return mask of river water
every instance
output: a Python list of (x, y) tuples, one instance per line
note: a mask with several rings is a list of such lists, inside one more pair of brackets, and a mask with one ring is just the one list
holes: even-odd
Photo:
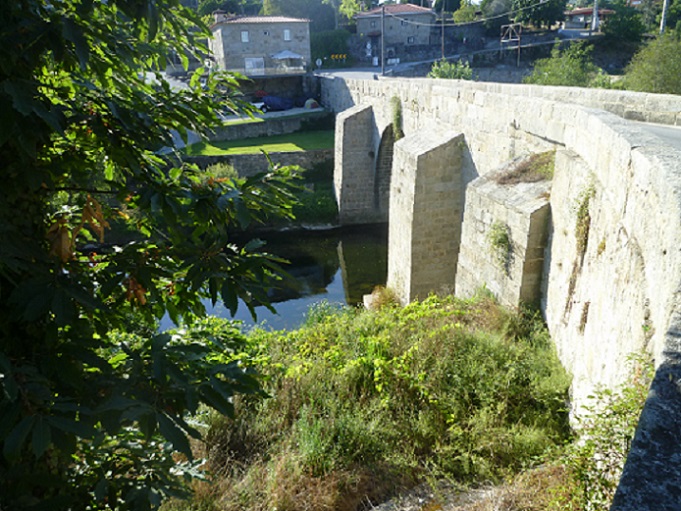
[[(363, 295), (369, 293), (378, 285), (385, 285), (387, 274), (387, 225), (371, 225), (320, 231), (287, 232), (258, 236), (268, 242), (263, 249), (292, 262), (284, 268), (295, 278), (295, 287), (272, 290), (270, 297), (277, 314), (272, 313), (264, 307), (256, 307), (257, 323), (265, 328), (278, 329), (294, 329), (302, 323), (310, 306), (321, 301), (342, 305), (361, 305)], [(241, 304), (234, 319), (241, 320), (247, 328), (256, 324), (245, 305)], [(219, 302), (214, 308), (207, 302), (208, 313), (230, 319), (230, 312)], [(160, 327), (171, 327), (166, 319)]]

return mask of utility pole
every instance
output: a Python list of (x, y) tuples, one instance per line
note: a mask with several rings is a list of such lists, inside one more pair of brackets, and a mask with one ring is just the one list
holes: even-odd
[(443, 6), (441, 12), (441, 57), (443, 61), (445, 58), (445, 40), (444, 31), (445, 23), (444, 18), (445, 16), (444, 3), (443, 1)]
[(661, 16), (660, 27), (660, 34), (662, 34), (665, 32), (666, 24), (666, 19), (668, 11), (669, 5), (669, 0), (664, 0), (663, 3), (663, 8)]
[(381, 74), (383, 77), (385, 70), (385, 53), (384, 49), (385, 45), (385, 5), (382, 5), (381, 8)]
[(594, 4), (592, 18), (591, 28), (590, 32), (597, 32), (599, 28), (599, 19), (598, 4), (598, 0), (594, 0)]

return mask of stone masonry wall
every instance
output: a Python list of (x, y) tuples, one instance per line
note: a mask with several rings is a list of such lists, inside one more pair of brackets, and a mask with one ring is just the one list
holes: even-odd
[(336, 121), (335, 156), (334, 184), (336, 197), (339, 208), (339, 220), (341, 224), (372, 223), (382, 220), (380, 212), (376, 206), (374, 196), (375, 184), (375, 126), (372, 108), (365, 106), (349, 109), (338, 115)]
[[(629, 354), (646, 350), (654, 357), (657, 372), (612, 509), (617, 511), (681, 509), (681, 474), (678, 463), (681, 459), (681, 244), (681, 152), (626, 119), (681, 125), (681, 98), (677, 96), (503, 84), (483, 84), (424, 79), (410, 80), (393, 79), (365, 81), (330, 80), (322, 84), (322, 97), (327, 107), (371, 106), (378, 131), (390, 122), (390, 98), (398, 96), (403, 106), (403, 129), (407, 138), (450, 130), (463, 134), (465, 145), (460, 163), (464, 187), (520, 155), (558, 148), (550, 201), (551, 215), (542, 286), (542, 311), (563, 363), (574, 373), (573, 404), (579, 408), (596, 385), (616, 386), (627, 378), (625, 361)], [(479, 283), (491, 280), (481, 265)], [(465, 214), (475, 205), (465, 202)], [(391, 223), (396, 214), (391, 200)], [(401, 259), (410, 261), (406, 252)]]
[(498, 171), (480, 177), (471, 183), (466, 190), (466, 204), (461, 237), (465, 242), (461, 243), (459, 255), (455, 290), (458, 296), (472, 296), (483, 285), (505, 305), (516, 306), (520, 303), (539, 304), (541, 293), (544, 254), (548, 230), (550, 181), (504, 185), (497, 183), (496, 178), (506, 173), (507, 169), (503, 168)]
[(237, 140), (247, 138), (267, 137), (276, 135), (292, 133), (303, 129), (307, 123), (319, 121), (330, 114), (328, 112), (320, 110), (312, 110), (303, 116), (299, 113), (294, 116), (288, 117), (268, 117), (264, 122), (250, 122), (239, 124), (226, 125), (218, 129), (208, 137), (209, 142), (220, 141)]
[(425, 297), (432, 291), (453, 292), (456, 275), (457, 256), (460, 244), (463, 191), (461, 172), (462, 135), (450, 131), (439, 133), (417, 133), (398, 141), (395, 145), (390, 203), (388, 271), (388, 286), (395, 291), (402, 303)]

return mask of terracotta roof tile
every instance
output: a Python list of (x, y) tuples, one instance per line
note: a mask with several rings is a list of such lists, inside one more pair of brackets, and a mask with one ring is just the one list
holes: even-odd
[[(412, 4), (385, 4), (385, 13), (391, 15), (427, 14), (434, 14), (434, 10)], [(357, 13), (354, 18), (381, 16), (381, 7), (377, 7), (368, 11)]]
[(304, 22), (310, 22), (310, 20), (283, 16), (244, 16), (240, 17), (234, 17), (226, 18), (218, 23), (281, 23)]

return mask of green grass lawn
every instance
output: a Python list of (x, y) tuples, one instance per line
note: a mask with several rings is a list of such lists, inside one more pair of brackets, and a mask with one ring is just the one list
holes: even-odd
[(202, 142), (188, 146), (184, 151), (188, 156), (215, 156), (237, 154), (255, 154), (263, 150), (269, 153), (278, 152), (294, 152), (334, 148), (334, 130), (328, 130), (324, 131), (317, 131), (301, 132), (275, 136), (244, 139), (231, 141), (213, 142)]

